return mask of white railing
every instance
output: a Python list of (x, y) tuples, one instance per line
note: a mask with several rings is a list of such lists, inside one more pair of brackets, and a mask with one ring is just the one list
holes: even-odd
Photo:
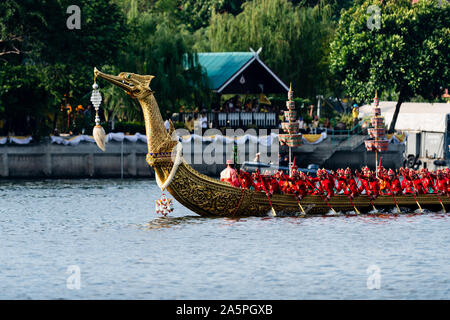
[(219, 126), (224, 127), (227, 125), (227, 113), (218, 113), (218, 118)]
[(255, 113), (254, 112), (253, 117), (255, 121), (255, 124), (259, 127), (265, 126), (266, 122), (266, 113)]
[(240, 116), (241, 121), (244, 126), (248, 126), (252, 124), (253, 120), (253, 113), (241, 113)]
[[(252, 125), (262, 128), (276, 127), (278, 122), (277, 119), (277, 113), (273, 112), (254, 112), (256, 113), (248, 112), (231, 112), (233, 113), (220, 112), (218, 113), (212, 112), (207, 113), (208, 122), (219, 127), (248, 127)], [(185, 121), (189, 116), (194, 117), (194, 113), (182, 113), (179, 121)]]
[(276, 126), (277, 121), (276, 117), (276, 113), (266, 113), (266, 125), (269, 126)]
[(228, 120), (229, 126), (234, 127), (238, 127), (240, 124), (240, 113), (228, 113)]

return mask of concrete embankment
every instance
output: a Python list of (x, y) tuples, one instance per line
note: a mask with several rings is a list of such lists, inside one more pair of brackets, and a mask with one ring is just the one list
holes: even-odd
[[(91, 178), (154, 178), (154, 171), (146, 164), (147, 144), (141, 141), (133, 142), (128, 141), (118, 142), (112, 141), (108, 142), (106, 152), (101, 151), (94, 143), (82, 142), (75, 146), (52, 144), (48, 141), (37, 144), (19, 145), (10, 144), (6, 145), (0, 145), (0, 178)], [(364, 137), (355, 137), (353, 141), (333, 142), (328, 138), (320, 144), (314, 145), (304, 145), (293, 150), (297, 165), (304, 167), (312, 163), (331, 169), (349, 167), (353, 169), (357, 169), (364, 165), (374, 168), (375, 164), (375, 154), (371, 152), (366, 152), (363, 143)], [(210, 176), (218, 176), (225, 166), (224, 162), (233, 156), (233, 144), (203, 142), (198, 144), (191, 142), (183, 144), (184, 157), (192, 166), (195, 170)], [(274, 143), (271, 147), (246, 142), (238, 147), (240, 162), (252, 160), (257, 152), (262, 152), (262, 162), (277, 161), (278, 150), (286, 151)], [(378, 157), (383, 157), (382, 164), (389, 168), (399, 168), (403, 160), (404, 145), (391, 145), (388, 152), (382, 154)]]
[(112, 142), (108, 143), (106, 152), (101, 151), (94, 143), (81, 143), (75, 146), (66, 146), (44, 142), (44, 143), (24, 145), (6, 145), (0, 146), (0, 173), (3, 178), (76, 178), (99, 177), (150, 177), (154, 176), (154, 172), (146, 163), (145, 159), (147, 151), (147, 145), (144, 143), (128, 143)]

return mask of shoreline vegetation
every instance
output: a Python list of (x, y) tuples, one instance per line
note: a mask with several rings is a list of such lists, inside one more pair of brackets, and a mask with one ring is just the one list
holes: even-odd
[[(81, 12), (80, 29), (70, 30), (66, 26), (69, 15), (65, 12), (71, 1), (51, 0), (41, 3), (13, 0), (0, 3), (0, 136), (31, 134), (36, 141), (52, 133), (89, 133), (94, 124), (94, 113), (89, 101), (93, 79), (92, 71), (95, 66), (112, 75), (123, 71), (155, 75), (152, 85), (164, 118), (179, 112), (200, 113), (218, 108), (227, 97), (220, 97), (211, 92), (205, 72), (197, 62), (196, 52), (239, 51), (262, 48), (260, 55), (267, 65), (286, 83), (291, 82), (297, 98), (304, 102), (296, 107), (305, 121), (310, 121), (310, 110), (319, 96), (352, 106), (370, 102), (376, 90), (381, 100), (397, 100), (397, 116), (403, 101), (445, 101), (442, 94), (450, 82), (449, 60), (450, 18), (450, 5), (434, 0), (408, 1), (348, 0), (344, 1), (328, 0), (206, 0), (202, 1), (186, 0), (118, 0), (78, 1)], [(103, 99), (100, 112), (102, 122), (108, 127), (114, 121), (129, 127), (142, 127), (143, 117), (139, 105), (117, 88), (100, 82)], [(349, 113), (339, 113), (324, 103), (320, 121), (352, 118)], [(273, 104), (283, 106), (286, 96), (267, 96)], [(379, 8), (379, 16), (370, 11), (370, 5)]]

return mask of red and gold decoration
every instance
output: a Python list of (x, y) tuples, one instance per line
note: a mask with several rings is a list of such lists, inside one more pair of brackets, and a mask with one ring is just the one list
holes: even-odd
[(173, 199), (169, 198), (168, 199), (164, 192), (159, 200), (155, 200), (155, 210), (156, 214), (160, 214), (164, 216), (166, 216), (174, 210), (173, 207)]
[(374, 151), (376, 154), (376, 168), (378, 165), (378, 152), (386, 152), (388, 149), (389, 141), (386, 137), (386, 131), (384, 122), (384, 118), (381, 115), (381, 110), (379, 107), (379, 100), (376, 92), (374, 100), (374, 106), (373, 110), (375, 115), (371, 119), (371, 125), (368, 129), (370, 139), (365, 141), (365, 144), (367, 151)]
[(279, 140), (281, 145), (286, 145), (291, 148), (292, 147), (299, 147), (302, 143), (302, 135), (299, 131), (299, 126), (297, 120), (297, 114), (295, 110), (295, 103), (293, 100), (293, 93), (291, 85), (288, 94), (288, 100), (286, 104), (288, 110), (284, 112), (285, 120), (287, 121), (281, 123), (282, 129), (285, 133), (283, 134), (279, 134)]

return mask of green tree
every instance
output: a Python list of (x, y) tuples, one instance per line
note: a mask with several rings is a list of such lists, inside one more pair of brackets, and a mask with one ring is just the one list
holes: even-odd
[[(118, 7), (107, 0), (90, 1), (86, 0), (77, 1), (77, 5), (81, 8), (81, 29), (69, 30), (66, 25), (66, 21), (69, 16), (66, 12), (67, 7), (73, 3), (67, 0), (46, 0), (37, 2), (32, 0), (8, 0), (0, 4), (0, 71), (0, 103), (4, 108), (4, 116), (7, 120), (7, 130), (38, 135), (47, 133), (51, 128), (52, 123), (59, 111), (65, 96), (70, 97), (77, 103), (88, 101), (93, 74), (93, 67), (116, 62), (118, 50), (123, 44), (123, 37), (126, 32), (124, 18)], [(29, 120), (23, 122), (24, 117)]]
[(286, 0), (256, 0), (243, 3), (243, 11), (237, 15), (213, 13), (209, 28), (197, 34), (198, 41), (195, 47), (200, 51), (248, 51), (250, 47), (256, 49), (263, 47), (261, 55), (266, 64), (286, 82), (292, 82), (294, 89), (299, 96), (313, 98), (319, 93), (324, 93), (328, 84), (328, 44), (332, 35), (333, 23), (330, 17), (331, 13), (328, 5), (319, 5), (312, 7), (296, 7), (290, 2)]
[[(401, 104), (405, 101), (417, 95), (421, 96), (425, 99), (431, 100), (441, 95), (443, 88), (450, 83), (450, 6), (444, 2), (433, 0), (422, 0), (415, 4), (408, 0), (402, 0), (396, 1), (390, 0), (382, 2), (371, 0), (352, 7), (343, 14), (339, 22), (335, 38), (331, 45), (331, 70), (338, 78), (349, 95), (360, 101), (369, 101), (374, 95), (376, 90), (380, 92), (394, 90), (398, 95), (398, 100), (389, 131), (393, 133)], [(379, 28), (373, 24), (367, 23), (373, 13), (368, 12), (369, 5), (377, 5), (381, 12)]]
[(241, 6), (246, 0), (158, 0), (155, 4), (156, 12), (163, 13), (170, 16), (181, 24), (184, 24), (189, 31), (194, 31), (203, 27), (207, 27), (213, 11), (221, 12), (222, 13), (227, 12), (234, 15), (241, 12)]
[[(151, 86), (154, 91), (163, 114), (167, 112), (177, 112), (182, 105), (189, 107), (202, 109), (209, 105), (210, 93), (208, 88), (206, 76), (196, 62), (196, 56), (188, 44), (190, 33), (171, 15), (155, 10), (140, 11), (133, 9), (139, 7), (137, 0), (132, 0), (129, 8), (126, 12), (130, 31), (126, 38), (127, 45), (121, 52), (116, 71), (128, 71), (143, 74), (149, 74), (157, 76), (152, 81)], [(127, 117), (129, 121), (142, 120), (141, 112), (136, 113), (136, 106), (130, 102)], [(116, 103), (109, 104), (110, 108), (118, 109), (118, 104), (124, 103), (118, 98), (112, 96), (118, 93), (113, 90), (104, 97)]]

